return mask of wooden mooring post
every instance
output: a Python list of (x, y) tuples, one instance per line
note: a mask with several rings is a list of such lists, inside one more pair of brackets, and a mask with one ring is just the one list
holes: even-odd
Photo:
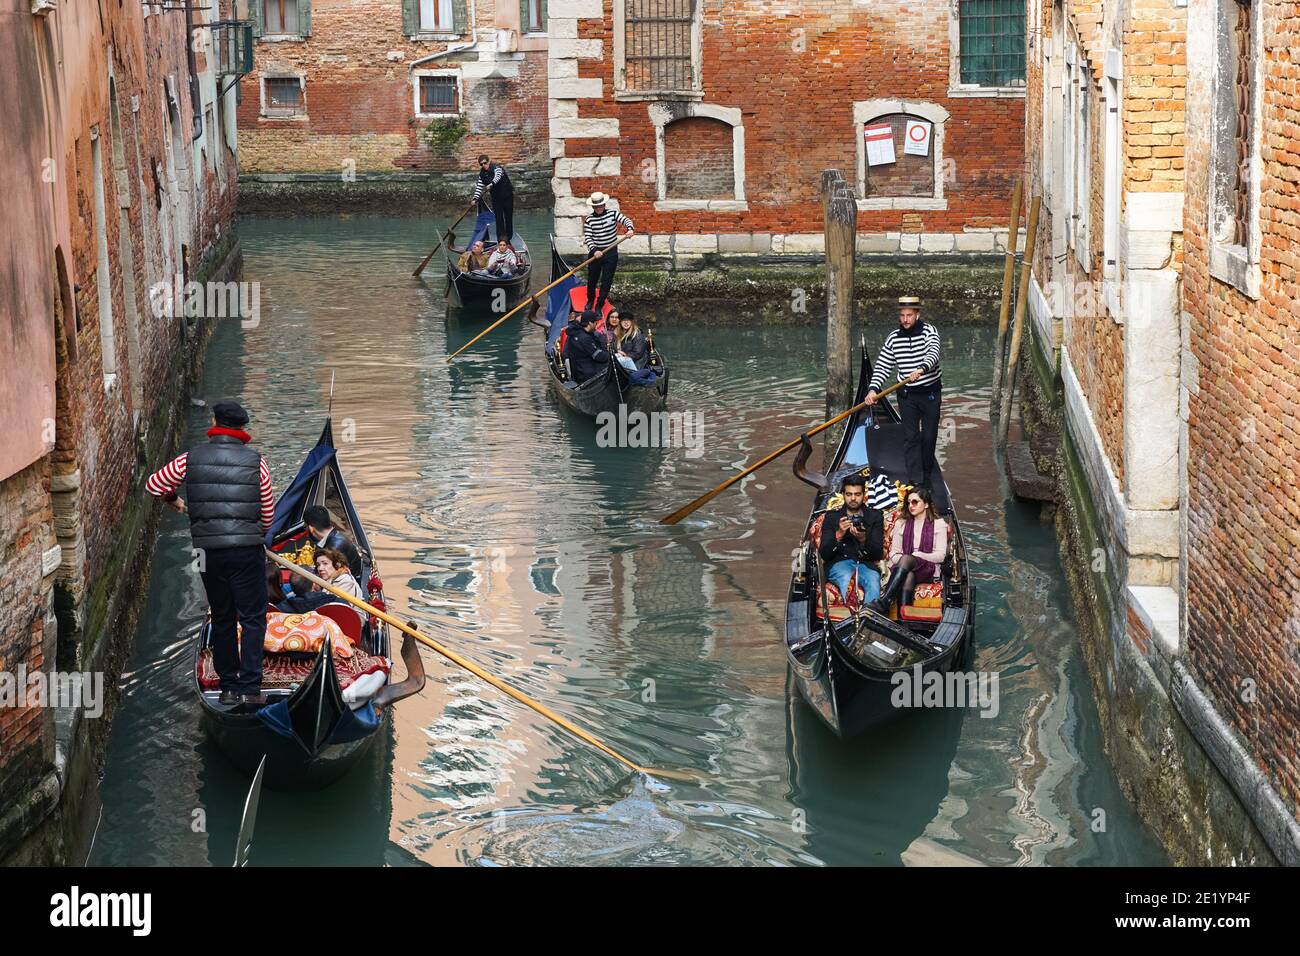
[(999, 408), (1006, 349), (1006, 341), (1015, 280), (1015, 256), (1017, 247), (1023, 185), (1023, 179), (1017, 179), (1013, 190), (1008, 238), (1004, 264), (1004, 270), (995, 353), (992, 389), (990, 401), (990, 415), (997, 415)]
[[(830, 418), (851, 404), (853, 396), (851, 335), (854, 305), (854, 265), (857, 225), (857, 206), (852, 192), (839, 170), (829, 168), (822, 173), (822, 187), (826, 268), (827, 335), (826, 344), (827, 374), (826, 397), (826, 418)], [(827, 448), (834, 441), (827, 430)]]
[(998, 446), (1004, 445), (1008, 434), (1010, 416), (1015, 391), (1018, 362), (1032, 268), (1032, 262), (1040, 209), (1041, 197), (1034, 197), (1031, 203), (1014, 318), (1001, 399), (1001, 405), (997, 425)]

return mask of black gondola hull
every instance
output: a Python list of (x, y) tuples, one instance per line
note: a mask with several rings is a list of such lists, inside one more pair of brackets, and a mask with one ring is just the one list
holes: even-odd
[(648, 413), (663, 410), (666, 405), (669, 377), (666, 368), (652, 386), (632, 386), (611, 367), (605, 374), (574, 387), (558, 378), (552, 365), (548, 363), (552, 391), (563, 404), (572, 410), (588, 417), (595, 418), (604, 413), (617, 415), (620, 405), (626, 404), (629, 411)]
[(517, 304), (527, 293), (531, 277), (531, 267), (520, 274), (507, 279), (495, 279), (461, 272), (449, 261), (447, 268), (449, 301), (455, 306), (465, 308), (502, 306), (507, 310)]

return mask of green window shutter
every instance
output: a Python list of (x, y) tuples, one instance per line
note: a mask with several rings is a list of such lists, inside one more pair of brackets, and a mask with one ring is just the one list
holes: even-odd
[(548, 0), (541, 0), (541, 24), (543, 32), (548, 32), (548, 11), (547, 6)]
[(419, 32), (419, 13), (418, 0), (402, 0), (402, 9), (403, 33), (409, 37)]
[(523, 34), (530, 32), (529, 13), (530, 0), (520, 0), (520, 33)]
[(453, 0), (453, 30), (456, 34), (461, 35), (465, 34), (467, 30), (467, 15), (466, 0)]
[(249, 0), (248, 6), (253, 36), (259, 38), (262, 34), (262, 6), (263, 0)]
[(303, 36), (311, 36), (311, 0), (298, 0), (299, 6), (298, 14), (299, 20), (299, 33)]

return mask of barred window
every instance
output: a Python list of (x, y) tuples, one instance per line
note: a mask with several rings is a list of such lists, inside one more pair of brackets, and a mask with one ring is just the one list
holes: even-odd
[(421, 76), (419, 80), (420, 84), (420, 112), (425, 114), (436, 113), (459, 113), (458, 90), (456, 76)]
[(263, 77), (265, 93), (264, 104), (266, 113), (276, 115), (297, 115), (303, 113), (303, 83), (300, 77)]
[(644, 92), (683, 92), (697, 89), (697, 63), (693, 36), (699, 0), (614, 0), (624, 4), (624, 87), (627, 91)]
[(1025, 0), (959, 0), (960, 36), (960, 82), (964, 85), (987, 87), (1025, 86)]

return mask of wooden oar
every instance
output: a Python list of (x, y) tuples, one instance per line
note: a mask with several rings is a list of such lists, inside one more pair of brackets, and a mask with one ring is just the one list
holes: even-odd
[(334, 587), (313, 573), (267, 548), (266, 554), (276, 563), (314, 583), (329, 593), (402, 631), (457, 665), (467, 670), (504, 693), (562, 727), (578, 738), (615, 759), (634, 771), (652, 776), (683, 780), (698, 780), (695, 776), (686, 773), (644, 767), (622, 755), (550, 709), (507, 684), (468, 660), (394, 617), (368, 603)]
[[(799, 445), (802, 436), (789, 442), (753, 465), (748, 467), (705, 494), (695, 499), (682, 508), (665, 517), (660, 519), (660, 523), (670, 525), (675, 524), (737, 482)], [(869, 406), (865, 400), (802, 434), (810, 437), (840, 422), (860, 410)], [(900, 381), (878, 393), (877, 400), (885, 397), (910, 382)]]
[(447, 230), (442, 236), (431, 252), (427, 255), (417, 267), (412, 274), (415, 277), (419, 277), (432, 258), (451, 234), (454, 229), (464, 218), (472, 207), (468, 207), (461, 215)]
[[(447, 357), (447, 362), (451, 361), (518, 311), (585, 266), (589, 265), (597, 257), (593, 256), (582, 262), (523, 301), (485, 329), (458, 350)], [(609, 247), (601, 252), (606, 253), (620, 244), (633, 233), (625, 233)]]

